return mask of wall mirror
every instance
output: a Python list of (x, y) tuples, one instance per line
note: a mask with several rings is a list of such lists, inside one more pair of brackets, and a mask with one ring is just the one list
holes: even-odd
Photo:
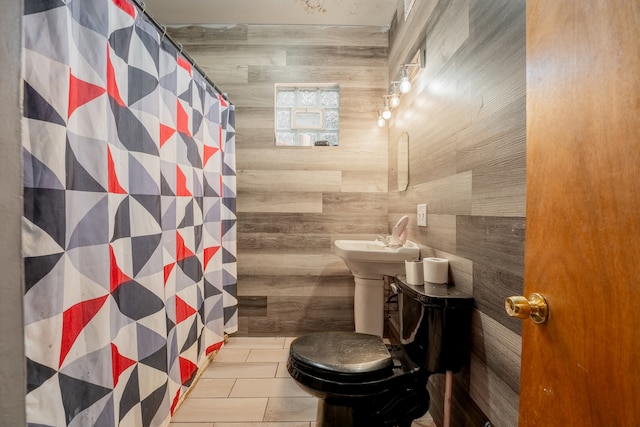
[(397, 179), (398, 191), (404, 191), (407, 189), (409, 181), (409, 136), (407, 132), (403, 132), (399, 138), (397, 146)]

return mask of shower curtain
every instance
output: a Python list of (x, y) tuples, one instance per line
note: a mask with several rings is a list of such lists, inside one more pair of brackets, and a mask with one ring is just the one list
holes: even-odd
[(224, 334), (237, 330), (234, 108), (131, 0), (25, 0), (23, 26), (23, 133), (24, 195), (23, 245), (25, 277), (24, 316), (28, 378), (27, 421), (34, 426), (165, 426), (208, 355), (223, 345)]

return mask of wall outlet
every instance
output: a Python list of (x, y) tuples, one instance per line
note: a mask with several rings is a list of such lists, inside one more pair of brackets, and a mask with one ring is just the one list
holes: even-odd
[(427, 227), (427, 204), (418, 204), (417, 207), (417, 226)]

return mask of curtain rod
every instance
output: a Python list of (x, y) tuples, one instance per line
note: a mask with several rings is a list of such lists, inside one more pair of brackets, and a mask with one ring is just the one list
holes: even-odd
[(162, 33), (163, 37), (170, 41), (179, 52), (203, 77), (228, 103), (232, 103), (228, 98), (216, 85), (199, 66), (192, 57), (185, 52), (181, 43), (176, 42), (166, 31), (166, 26), (158, 22), (146, 9), (145, 3), (141, 0), (131, 0), (138, 8), (157, 28)]

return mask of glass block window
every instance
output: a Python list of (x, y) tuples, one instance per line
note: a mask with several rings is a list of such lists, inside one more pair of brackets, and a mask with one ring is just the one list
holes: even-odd
[(275, 137), (276, 145), (295, 146), (337, 146), (339, 139), (339, 86), (335, 84), (275, 84)]

